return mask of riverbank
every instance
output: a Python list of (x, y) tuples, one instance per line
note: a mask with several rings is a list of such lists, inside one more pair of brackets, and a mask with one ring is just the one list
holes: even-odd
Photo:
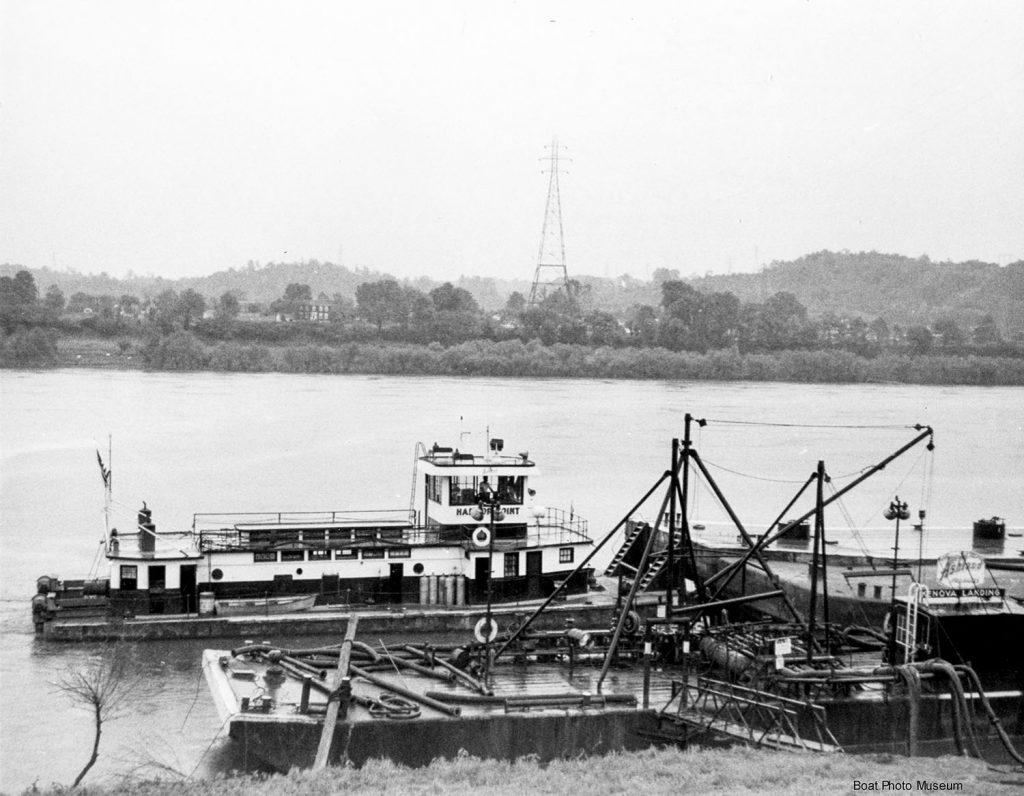
[(289, 344), (271, 345), (235, 342), (209, 342), (182, 331), (145, 341), (84, 337), (61, 337), (51, 355), (30, 363), (0, 360), (6, 366), (58, 368), (79, 367), (131, 370), (308, 373), (376, 375), (720, 381), (736, 381), (843, 384), (870, 383), (987, 386), (1024, 386), (1024, 359), (1009, 357), (885, 354), (870, 358), (839, 350), (785, 351), (766, 354), (741, 353), (735, 349), (700, 353), (676, 352), (661, 348), (619, 348), (561, 344), (546, 346), (538, 342), (477, 340), (448, 347), (399, 343)]
[[(187, 780), (146, 781), (133, 777), (113, 786), (80, 788), (79, 793), (96, 796), (170, 796), (185, 793), (199, 796), (320, 796), (324, 794), (507, 794), (562, 793), (729, 794), (771, 793), (777, 796), (937, 790), (996, 796), (1020, 793), (1024, 785), (1022, 769), (990, 767), (981, 760), (956, 757), (917, 758), (786, 753), (737, 747), (717, 750), (654, 750), (540, 764), (529, 759), (508, 763), (466, 758), (435, 762), (426, 768), (411, 769), (376, 760), (359, 769), (334, 768), (319, 772), (296, 770), (286, 775), (229, 777), (195, 781)], [(62, 793), (59, 787), (24, 791), (28, 793)]]

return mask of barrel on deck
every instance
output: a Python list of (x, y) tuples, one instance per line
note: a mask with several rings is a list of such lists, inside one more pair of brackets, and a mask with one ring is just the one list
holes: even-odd
[(213, 592), (204, 591), (199, 593), (199, 614), (202, 616), (212, 616), (215, 612), (215, 596)]

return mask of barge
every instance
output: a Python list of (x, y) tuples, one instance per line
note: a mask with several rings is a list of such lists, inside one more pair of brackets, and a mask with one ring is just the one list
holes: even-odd
[[(1015, 600), (967, 584), (978, 573), (973, 561), (947, 567), (947, 591), (916, 584), (892, 599), (887, 627), (842, 627), (798, 610), (779, 585), (757, 543), (737, 524), (773, 587), (734, 597), (724, 595), (721, 584), (740, 572), (735, 564), (707, 578), (698, 566), (687, 514), (690, 466), (707, 475), (690, 440), (688, 414), (684, 441), (673, 440), (672, 466), (575, 567), (581, 572), (613, 538), (621, 542), (612, 564), (624, 582), (608, 622), (543, 629), (542, 622), (571, 578), (563, 579), (530, 615), (505, 632), (446, 644), (422, 639), (372, 647), (357, 642), (355, 616), (342, 643), (298, 650), (265, 643), (203, 653), (204, 672), (231, 738), (246, 752), (278, 768), (345, 762), (359, 764), (372, 757), (387, 757), (412, 766), (463, 753), (508, 760), (528, 753), (543, 760), (650, 745), (739, 743), (818, 753), (877, 752), (917, 755), (956, 753), (1024, 764), (1019, 748), (1024, 737), (1023, 665), (1002, 640), (1019, 636), (1024, 626), (1024, 611)], [(779, 600), (791, 614), (787, 622), (758, 611), (757, 618), (735, 621), (729, 614)], [(664, 594), (653, 613), (636, 612), (645, 591), (655, 587)], [(649, 523), (639, 517), (661, 486), (668, 488)], [(819, 532), (825, 502), (819, 491), (814, 513)]]
[[(502, 439), (489, 439), (488, 450), (474, 454), (449, 447), (417, 445), (412, 494), (407, 508), (376, 511), (273, 512), (194, 515), (191, 528), (181, 531), (158, 528), (152, 511), (144, 502), (130, 531), (107, 530), (102, 551), (109, 572), (103, 577), (74, 581), (49, 575), (39, 578), (31, 609), (37, 632), (51, 634), (63, 623), (87, 621), (116, 625), (143, 620), (181, 620), (194, 629), (181, 635), (210, 635), (201, 625), (220, 611), (265, 613), (285, 599), (303, 597), (319, 606), (336, 606), (342, 617), (353, 607), (387, 608), (424, 607), (435, 611), (451, 607), (511, 604), (544, 598), (556, 589), (567, 595), (588, 593), (594, 581), (593, 569), (575, 567), (592, 547), (585, 520), (573, 511), (539, 504), (535, 486), (536, 466), (527, 453), (506, 454)], [(110, 474), (100, 458), (100, 466), (110, 506)]]

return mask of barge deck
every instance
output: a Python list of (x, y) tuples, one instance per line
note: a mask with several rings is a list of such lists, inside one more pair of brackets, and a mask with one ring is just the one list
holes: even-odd
[[(282, 614), (238, 616), (150, 615), (121, 619), (98, 616), (58, 618), (46, 623), (44, 639), (63, 642), (139, 641), (260, 637), (320, 635), (326, 638), (338, 637), (344, 631), (352, 614), (359, 615), (360, 626), (364, 631), (385, 634), (445, 633), (455, 631), (472, 632), (483, 613), (483, 607), (432, 607), (346, 608), (340, 611), (338, 606), (323, 606), (300, 612)], [(607, 592), (593, 592), (586, 595), (572, 596), (550, 607), (536, 626), (541, 629), (564, 629), (568, 623), (587, 626), (607, 624), (615, 607), (615, 597)], [(535, 608), (539, 601), (524, 601), (514, 604), (493, 606), (491, 610), (502, 630), (510, 627)]]

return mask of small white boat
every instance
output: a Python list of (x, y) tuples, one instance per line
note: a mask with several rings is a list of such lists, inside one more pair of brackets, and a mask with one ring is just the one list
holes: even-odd
[(316, 600), (316, 593), (307, 595), (299, 595), (272, 597), (236, 599), (219, 599), (214, 601), (215, 613), (219, 616), (245, 616), (289, 613), (308, 610), (313, 606)]

